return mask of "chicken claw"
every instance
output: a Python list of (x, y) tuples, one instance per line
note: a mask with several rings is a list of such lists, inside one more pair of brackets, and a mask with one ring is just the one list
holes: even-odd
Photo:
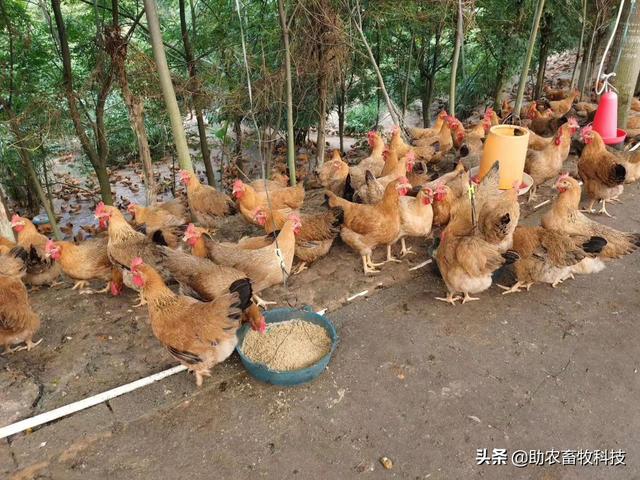
[(362, 256), (363, 270), (364, 274), (371, 273), (378, 273), (381, 271), (371, 266), (369, 262), (369, 258), (366, 256)]
[(109, 291), (111, 286), (111, 282), (108, 282), (105, 288), (102, 289), (95, 292), (96, 293), (105, 293)]
[(602, 206), (600, 210), (597, 212), (607, 216), (610, 218), (616, 218), (607, 212), (609, 211), (606, 210), (606, 200), (602, 200)]
[(461, 297), (457, 296), (455, 296), (450, 292), (448, 292), (447, 297), (435, 297), (436, 300), (438, 300), (449, 303), (454, 306), (457, 304), (455, 303), (457, 300), (461, 300)]
[(391, 245), (387, 245), (387, 259), (384, 263), (392, 262), (401, 263), (402, 263), (401, 260), (398, 259), (392, 256), (391, 249)]
[(8, 348), (0, 354), (0, 356), (7, 354), (8, 354), (25, 350), (29, 351), (33, 348), (41, 343), (43, 339), (41, 339), (34, 343), (31, 339), (25, 341), (25, 345), (13, 348)]
[(83, 280), (79, 280), (81, 281), (77, 281), (72, 288), (72, 290), (80, 290), (86, 288), (86, 287), (89, 283), (90, 282)]
[(306, 262), (301, 262), (293, 272), (292, 274), (295, 275), (299, 274), (305, 270), (309, 269), (308, 268)]
[(384, 265), (385, 262), (377, 263), (373, 263), (373, 262), (370, 255), (367, 255), (366, 258), (367, 266), (374, 269), (377, 267)]
[(506, 290), (501, 294), (504, 295), (512, 293), (517, 293), (522, 291), (521, 288), (525, 286), (523, 283), (518, 281), (512, 287), (508, 287), (500, 284), (496, 284), (500, 289)]
[(474, 301), (479, 300), (481, 299), (477, 297), (473, 297), (469, 296), (468, 292), (465, 292), (462, 300), (462, 304), (464, 304), (468, 301)]
[(133, 305), (133, 308), (137, 308), (143, 306), (147, 304), (147, 302), (143, 295), (142, 290), (139, 295), (139, 301), (137, 304)]
[(406, 247), (405, 239), (403, 237), (401, 240), (401, 253), (400, 251), (401, 257), (403, 257), (409, 254), (415, 254), (415, 252), (413, 252), (411, 247)]
[(276, 303), (277, 302), (266, 301), (261, 298), (256, 294), (253, 294), (253, 300), (256, 305), (261, 308), (266, 309), (267, 304), (268, 305), (275, 305)]

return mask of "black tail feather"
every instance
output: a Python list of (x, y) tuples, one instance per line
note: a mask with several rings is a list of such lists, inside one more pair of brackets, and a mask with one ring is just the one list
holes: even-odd
[(23, 263), (27, 263), (29, 259), (29, 255), (27, 251), (22, 247), (18, 246), (14, 246), (10, 251), (10, 255), (15, 258), (20, 259)]
[(613, 171), (616, 184), (620, 185), (624, 183), (626, 176), (626, 169), (623, 165), (619, 164), (616, 164)]
[(607, 244), (607, 240), (602, 237), (597, 236), (593, 236), (586, 242), (582, 244), (583, 250), (587, 253), (595, 254), (600, 253)]
[(230, 285), (229, 290), (232, 293), (238, 293), (240, 298), (238, 304), (234, 305), (243, 310), (247, 309), (251, 304), (252, 300), (252, 287), (251, 282), (249, 278), (244, 278), (235, 281)]
[(152, 236), (152, 240), (155, 244), (163, 246), (168, 246), (168, 244), (166, 240), (162, 231), (161, 230), (157, 230), (153, 232)]
[(349, 173), (346, 178), (345, 185), (342, 197), (347, 200), (352, 202), (355, 191), (352, 185), (351, 184), (351, 178)]
[(516, 262), (516, 261), (520, 259), (520, 256), (516, 251), (512, 250), (507, 250), (506, 252), (502, 254), (502, 255), (505, 260), (505, 264), (508, 265)]

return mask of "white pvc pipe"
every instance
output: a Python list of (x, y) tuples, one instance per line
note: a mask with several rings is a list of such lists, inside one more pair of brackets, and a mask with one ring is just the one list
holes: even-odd
[(72, 414), (91, 407), (158, 381), (187, 369), (182, 364), (169, 369), (101, 393), (96, 395), (64, 406), (15, 423), (4, 427), (0, 428), (0, 439), (44, 424)]

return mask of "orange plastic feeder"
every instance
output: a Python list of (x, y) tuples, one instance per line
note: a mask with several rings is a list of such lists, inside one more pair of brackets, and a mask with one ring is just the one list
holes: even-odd
[(599, 133), (603, 139), (604, 143), (608, 145), (613, 145), (621, 143), (625, 140), (627, 133), (626, 131), (617, 127), (618, 97), (616, 93), (612, 91), (608, 91), (601, 95), (599, 105), (593, 123), (593, 129)]
[(522, 183), (529, 138), (529, 132), (527, 128), (511, 125), (496, 125), (491, 128), (484, 145), (479, 174), (480, 180), (484, 177), (497, 160), (499, 163), (499, 188), (503, 190), (511, 189), (516, 181)]

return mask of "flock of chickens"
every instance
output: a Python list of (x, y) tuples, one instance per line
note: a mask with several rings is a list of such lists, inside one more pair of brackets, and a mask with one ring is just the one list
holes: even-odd
[[(55, 285), (63, 273), (76, 282), (73, 288), (85, 293), (89, 281), (102, 280), (107, 284), (102, 291), (118, 295), (125, 285), (140, 292), (140, 305), (147, 305), (153, 333), (171, 355), (194, 372), (198, 387), (216, 364), (226, 359), (236, 347), (236, 331), (244, 320), (260, 332), (266, 328), (260, 307), (270, 304), (258, 296), (263, 290), (286, 281), (293, 272), (294, 257), (300, 261), (296, 273), (328, 253), (337, 236), (360, 255), (364, 274), (375, 273), (386, 262), (398, 262), (391, 247), (400, 241), (402, 257), (413, 252), (405, 243), (405, 237), (429, 238), (435, 234), (432, 253), (447, 288), (446, 302), (478, 300), (471, 296), (490, 288), (495, 270), (512, 263), (517, 282), (503, 293), (516, 292), (537, 282), (555, 285), (575, 275), (601, 271), (605, 262), (633, 252), (640, 244), (640, 234), (620, 232), (586, 217), (579, 208), (582, 184), (562, 171), (579, 124), (569, 114), (576, 96), (565, 91), (566, 98), (549, 101), (543, 114), (535, 102), (525, 109), (531, 131), (525, 170), (534, 178), (534, 187), (553, 179), (559, 193), (538, 227), (519, 226), (518, 186), (499, 191), (497, 165), (482, 179), (470, 178), (468, 169), (478, 165), (486, 133), (502, 119), (489, 107), (480, 121), (465, 128), (459, 120), (442, 112), (432, 129), (407, 129), (413, 144), (404, 143), (400, 128), (394, 128), (387, 146), (378, 132), (368, 133), (370, 155), (354, 166), (344, 162), (338, 151), (316, 173), (327, 194), (322, 212), (300, 214), (305, 197), (304, 184), (287, 187), (288, 177), (276, 174), (271, 180), (234, 181), (232, 197), (201, 183), (195, 173), (184, 171), (179, 176), (186, 188), (188, 208), (177, 199), (152, 206), (129, 205), (130, 222), (118, 208), (98, 203), (94, 215), (107, 234), (77, 243), (49, 240), (27, 219), (14, 214), (12, 224), (17, 242), (0, 237), (0, 342), (6, 353), (35, 346), (33, 338), (41, 323), (30, 306), (25, 286)], [(608, 150), (599, 134), (586, 125), (580, 132), (584, 144), (577, 167), (592, 207), (599, 200), (606, 215), (606, 201), (617, 201), (625, 184), (640, 178), (640, 154)], [(242, 238), (236, 243), (214, 241), (210, 234), (220, 217), (237, 212), (248, 222), (264, 229), (263, 236)], [(387, 248), (385, 260), (375, 264), (372, 253), (379, 246)], [(433, 179), (429, 167), (436, 164), (447, 172)], [(509, 116), (511, 107), (505, 103), (501, 116)], [(634, 102), (634, 110), (640, 113), (640, 102)], [(178, 284), (179, 293), (167, 285)], [(554, 136), (543, 136), (550, 129)]]

